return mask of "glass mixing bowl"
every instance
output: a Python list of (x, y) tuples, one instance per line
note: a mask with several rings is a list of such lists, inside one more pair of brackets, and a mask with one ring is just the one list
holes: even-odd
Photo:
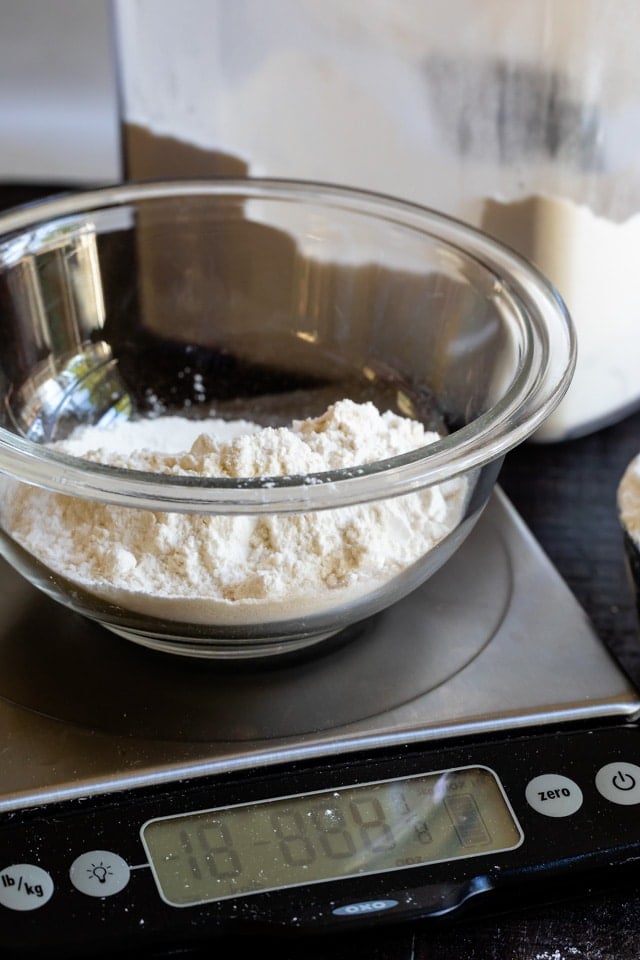
[[(567, 391), (575, 364), (574, 331), (561, 299), (542, 275), (514, 253), (464, 224), (399, 199), (328, 185), (255, 179), (131, 183), (51, 197), (0, 216), (0, 337), (1, 347), (0, 516), (3, 555), (33, 584), (67, 607), (138, 643), (177, 654), (236, 660), (291, 653), (344, 633), (413, 590), (439, 569), (469, 534), (487, 501), (506, 452), (535, 433)], [(280, 454), (300, 440), (300, 427), (316, 444), (314, 460)], [(410, 444), (373, 445), (375, 430), (385, 439), (397, 437), (413, 420)], [(162, 433), (172, 423), (172, 441), (161, 453), (151, 430)], [(337, 432), (321, 447), (328, 416)], [(110, 445), (120, 456), (86, 452)], [(124, 450), (124, 434), (142, 430)]]

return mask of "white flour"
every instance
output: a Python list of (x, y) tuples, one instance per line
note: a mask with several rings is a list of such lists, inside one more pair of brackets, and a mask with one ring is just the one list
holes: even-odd
[[(464, 506), (465, 480), (458, 480), (383, 502), (295, 514), (245, 515), (188, 515), (105, 505), (48, 492), (22, 484), (9, 483), (1, 508), (4, 527), (16, 541), (54, 571), (99, 597), (142, 613), (202, 623), (258, 622), (300, 616), (353, 600), (377, 588), (416, 561), (458, 523)], [(329, 408), (322, 417), (294, 422), (287, 428), (262, 428), (250, 423), (230, 424), (215, 420), (194, 422), (175, 417), (115, 425), (109, 432), (87, 427), (57, 447), (100, 463), (181, 476), (233, 478), (301, 474), (369, 463), (419, 447), (438, 439), (418, 422), (387, 413), (381, 415), (373, 404), (343, 400)]]
[(638, 548), (640, 548), (640, 455), (636, 455), (627, 466), (619, 483), (617, 493), (617, 502), (618, 512), (622, 525)]

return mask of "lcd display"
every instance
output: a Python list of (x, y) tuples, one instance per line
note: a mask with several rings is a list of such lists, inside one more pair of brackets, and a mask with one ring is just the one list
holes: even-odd
[(373, 782), (217, 808), (151, 820), (142, 827), (141, 836), (162, 898), (173, 906), (187, 906), (278, 889), (385, 872), (513, 849), (521, 843), (522, 834), (495, 774), (485, 767), (470, 767)]

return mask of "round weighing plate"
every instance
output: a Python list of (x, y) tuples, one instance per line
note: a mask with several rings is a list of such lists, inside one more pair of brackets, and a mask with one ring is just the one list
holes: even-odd
[(0, 697), (47, 716), (105, 732), (157, 740), (204, 742), (270, 739), (328, 729), (364, 719), (400, 706), (446, 682), (474, 659), (497, 632), (509, 606), (512, 581), (509, 554), (494, 526), (482, 524), (437, 574), (409, 596), (318, 653), (293, 661), (281, 660), (258, 667), (228, 665), (158, 653), (127, 642), (52, 601), (3, 564), (0, 582)]

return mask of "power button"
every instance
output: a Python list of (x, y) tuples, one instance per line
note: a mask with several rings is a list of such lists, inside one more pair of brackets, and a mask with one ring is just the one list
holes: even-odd
[(606, 799), (617, 804), (626, 805), (632, 805), (640, 803), (640, 766), (626, 762), (614, 762), (603, 766), (598, 772), (595, 779), (595, 785), (600, 794)]

